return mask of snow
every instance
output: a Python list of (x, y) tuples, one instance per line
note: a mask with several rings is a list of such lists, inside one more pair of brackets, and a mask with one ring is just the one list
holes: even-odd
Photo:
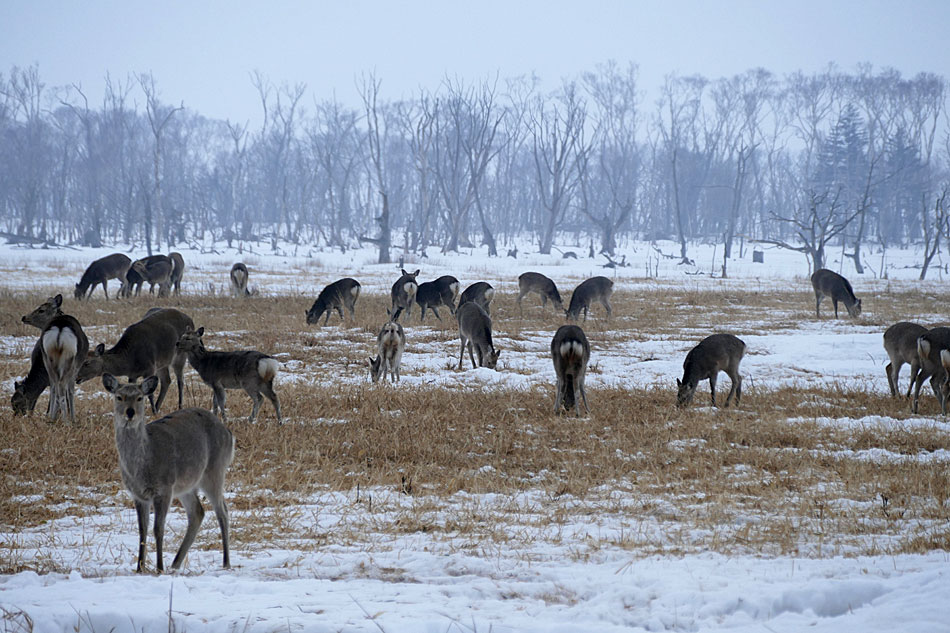
[[(363, 490), (373, 505), (356, 500), (356, 492), (325, 491), (282, 509), (290, 523), (307, 525), (273, 547), (234, 542), (232, 571), (221, 570), (214, 523), (207, 518), (198, 540), (215, 546), (192, 549), (182, 571), (158, 576), (131, 573), (137, 539), (134, 512), (124, 492), (104, 495), (100, 514), (64, 517), (30, 530), (0, 533), (0, 545), (27, 563), (50, 555), (62, 573), (0, 575), (0, 611), (8, 631), (387, 631), (802, 631), (950, 631), (950, 557), (944, 550), (915, 555), (827, 555), (817, 543), (802, 543), (799, 556), (754, 551), (728, 556), (703, 551), (704, 533), (672, 534), (660, 499), (641, 500), (635, 490), (603, 490), (604, 512), (589, 516), (566, 513), (556, 525), (538, 519), (576, 502), (567, 495), (554, 499), (536, 489), (517, 495), (458, 493), (447, 498), (411, 497), (380, 489)], [(431, 248), (428, 259), (407, 261), (405, 268), (423, 267), (425, 279), (454, 273), (464, 285), (487, 278), (502, 292), (516, 292), (518, 272), (536, 270), (557, 279), (562, 288), (593, 274), (608, 274), (620, 287), (658, 292), (666, 287), (764, 292), (781, 285), (807, 284), (807, 265), (801, 255), (769, 249), (765, 264), (751, 264), (751, 255), (730, 262), (730, 279), (714, 278), (720, 262), (711, 246), (690, 248), (698, 265), (684, 268), (643, 243), (624, 248), (631, 267), (611, 271), (584, 257), (585, 247), (573, 247), (580, 260), (562, 260), (556, 256), (524, 255), (518, 260), (485, 257), (482, 252), (441, 255)], [(827, 320), (797, 322), (784, 331), (759, 331), (754, 313), (747, 322), (744, 388), (840, 384), (886, 393), (881, 328)], [(376, 264), (372, 250), (351, 250), (344, 254), (283, 245), (277, 254), (242, 244), (242, 252), (204, 245), (204, 251), (181, 249), (188, 265), (183, 291), (227, 293), (227, 270), (239, 259), (251, 268), (251, 284), (263, 293), (313, 295), (344, 272), (359, 279), (365, 290), (388, 292), (397, 266)], [(520, 389), (550, 382), (546, 332), (523, 332), (518, 341), (502, 340), (501, 370), (443, 371), (448, 363), (457, 363), (457, 340), (450, 330), (440, 344), (419, 345), (404, 356), (403, 389), (419, 384)], [(588, 394), (605, 385), (628, 387), (668, 386), (681, 371), (683, 354), (697, 341), (698, 332), (684, 331), (675, 337), (597, 344), (592, 360), (600, 370), (587, 376)], [(0, 290), (28, 289), (42, 292), (70, 288), (86, 263), (112, 249), (47, 250), (2, 246), (0, 262), (21, 264), (0, 282)], [(934, 267), (927, 282), (916, 283), (918, 253), (893, 250), (872, 255), (876, 268), (860, 279), (845, 269), (859, 296), (909, 288), (944, 293), (943, 264)], [(851, 418), (797, 417), (790, 411), (790, 421), (839, 428), (919, 428), (948, 433), (947, 420), (918, 417), (900, 420), (859, 411)], [(461, 515), (472, 517), (478, 527), (464, 533), (378, 530), (375, 526), (407, 516), (442, 523)], [(950, 464), (946, 450), (912, 456), (877, 448), (847, 452), (847, 458), (885, 462), (899, 460)], [(0, 335), (0, 355), (29, 356), (32, 337)], [(168, 517), (166, 558), (179, 541), (186, 521), (177, 508)], [(281, 381), (320, 382), (302, 364), (286, 360)], [(637, 550), (639, 543), (670, 544), (670, 553), (645, 555)], [(674, 443), (676, 450), (703, 450), (702, 439)], [(736, 530), (759, 519), (752, 515), (735, 517)], [(246, 512), (231, 512), (234, 524), (254, 518)], [(333, 378), (365, 382), (366, 375), (354, 373)], [(921, 322), (940, 321), (941, 315), (913, 315)], [(15, 503), (40, 503), (34, 496), (19, 495)], [(323, 418), (305, 423), (338, 424), (346, 421)], [(338, 535), (356, 529), (358, 540)], [(733, 472), (740, 478), (748, 466), (738, 465)], [(660, 244), (662, 252), (675, 252), (672, 244)]]

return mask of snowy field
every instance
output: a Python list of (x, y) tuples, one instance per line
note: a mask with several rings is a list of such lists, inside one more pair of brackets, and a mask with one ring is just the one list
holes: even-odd
[[(824, 542), (819, 532), (797, 544), (795, 554), (738, 547), (725, 554), (709, 545), (709, 534), (677, 527), (681, 506), (657, 510), (664, 502), (629, 481), (593, 492), (588, 499), (551, 495), (540, 487), (517, 495), (464, 491), (447, 496), (405, 495), (391, 489), (327, 491), (281, 507), (288, 532), (276, 548), (234, 540), (231, 571), (220, 570), (219, 540), (210, 515), (182, 572), (158, 576), (132, 574), (136, 545), (134, 510), (125, 491), (81, 491), (102, 501), (99, 514), (60, 517), (17, 532), (0, 516), (0, 549), (5, 568), (62, 570), (40, 574), (28, 570), (0, 576), (1, 631), (559, 631), (950, 631), (950, 553), (937, 548), (925, 553), (893, 553), (901, 542), (925, 532), (947, 543), (950, 526), (921, 518), (915, 526), (871, 538)], [(948, 274), (942, 260), (934, 263), (926, 282), (918, 282), (920, 253), (911, 251), (869, 252), (866, 274), (858, 276), (837, 250), (829, 252), (829, 267), (849, 277), (865, 308), (860, 320), (834, 319), (827, 299), (816, 321), (805, 257), (795, 252), (765, 250), (765, 264), (752, 263), (751, 248), (729, 262), (729, 279), (720, 279), (721, 247), (692, 245), (693, 266), (676, 265), (676, 244), (631, 244), (621, 250), (628, 267), (603, 268), (604, 258), (587, 259), (587, 246), (559, 246), (578, 253), (578, 259), (538, 255), (530, 244), (521, 244), (519, 259), (486, 257), (485, 249), (442, 256), (432, 247), (427, 258), (406, 257), (405, 269), (422, 269), (421, 281), (453, 273), (463, 284), (488, 280), (502, 296), (517, 295), (517, 274), (532, 269), (556, 279), (566, 301), (574, 284), (592, 275), (609, 275), (618, 290), (662, 302), (665, 292), (713, 292), (737, 303), (750, 296), (801, 293), (802, 302), (764, 314), (756, 311), (705, 311), (703, 306), (669, 305), (669, 321), (661, 329), (613, 338), (596, 305), (590, 327), (596, 371), (588, 375), (587, 391), (595, 410), (598, 389), (673, 389), (686, 351), (705, 335), (728, 326), (747, 343), (743, 389), (847, 389), (887, 394), (881, 333), (894, 318), (875, 316), (876, 299), (918, 292), (945, 306)], [(276, 253), (263, 244), (177, 249), (188, 263), (182, 291), (188, 295), (226, 295), (228, 270), (238, 260), (250, 268), (250, 284), (264, 297), (314, 297), (325, 284), (347, 275), (362, 282), (364, 295), (388, 294), (399, 265), (377, 265), (372, 249), (332, 252), (283, 244)], [(453, 323), (419, 325), (415, 310), (406, 328), (409, 339), (400, 389), (542, 390), (553, 382), (548, 346), (553, 328), (523, 328), (495, 339), (503, 351), (498, 370), (445, 371), (459, 356)], [(0, 294), (63, 292), (72, 303), (72, 288), (85, 266), (113, 249), (45, 250), (0, 246)], [(825, 427), (839, 433), (925, 433), (946, 444), (950, 423), (932, 414), (893, 417), (866, 411), (824, 417), (790, 409), (786, 424)], [(332, 372), (286, 353), (279, 385), (345, 389), (368, 382), (364, 370), (354, 364)], [(950, 471), (950, 453), (942, 448), (924, 452), (833, 447), (811, 449), (827, 456), (882, 465), (920, 463)], [(25, 366), (36, 332), (18, 325), (0, 332), (0, 356)], [(782, 518), (783, 507), (728, 518), (713, 531), (734, 538), (750, 525)], [(385, 527), (419, 515), (442, 527), (465, 516), (477, 526), (453, 536), (450, 530), (393, 530)], [(362, 334), (354, 328), (306, 326), (300, 314), (300, 331), (332, 348)], [(178, 507), (169, 514), (165, 559), (176, 549), (186, 520)], [(908, 307), (903, 319), (933, 324), (947, 321), (945, 313)], [(693, 402), (703, 415), (714, 416), (704, 383)], [(90, 342), (114, 338), (122, 327), (90, 330)], [(234, 525), (255, 521), (254, 511), (231, 511)], [(13, 376), (2, 381), (3, 405), (8, 411)], [(338, 530), (359, 533), (356, 539), (323, 537)], [(703, 439), (695, 438), (681, 450), (702, 450)], [(240, 339), (240, 332), (217, 332), (218, 340)], [(44, 502), (26, 494), (15, 501), (24, 505)], [(718, 395), (723, 398), (730, 382), (722, 375)], [(745, 410), (742, 420), (754, 425), (756, 412)], [(524, 304), (540, 314), (535, 295)], [(499, 312), (495, 319), (514, 319), (518, 313)], [(6, 442), (0, 443), (5, 458), (14, 459)], [(494, 529), (505, 530), (506, 539), (491, 538)], [(149, 535), (149, 559), (154, 562), (154, 542)], [(297, 424), (334, 422), (292, 419)], [(371, 505), (357, 500), (371, 494)]]

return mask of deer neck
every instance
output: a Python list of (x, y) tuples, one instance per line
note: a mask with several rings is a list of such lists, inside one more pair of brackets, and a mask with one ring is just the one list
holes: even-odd
[(115, 431), (115, 439), (121, 468), (123, 475), (133, 474), (145, 466), (148, 453), (148, 447), (149, 443), (144, 420), (132, 423), (117, 417), (114, 421)]

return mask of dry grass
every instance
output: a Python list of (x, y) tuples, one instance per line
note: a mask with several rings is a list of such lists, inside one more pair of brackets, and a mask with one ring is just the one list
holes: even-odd
[[(527, 547), (538, 539), (570, 545), (571, 555), (584, 559), (603, 547), (620, 547), (642, 554), (704, 550), (738, 553), (817, 555), (913, 552), (950, 548), (950, 472), (945, 461), (916, 458), (950, 450), (948, 425), (862, 426), (829, 423), (823, 420), (874, 415), (907, 418), (907, 404), (860, 390), (841, 388), (746, 389), (741, 407), (729, 410), (675, 409), (673, 389), (589, 389), (593, 415), (580, 419), (552, 416), (553, 386), (539, 386), (525, 390), (373, 385), (367, 382), (313, 383), (313, 376), (360, 376), (389, 298), (365, 294), (359, 299), (355, 328), (341, 329), (334, 315), (325, 329), (306, 325), (303, 317), (312, 297), (260, 297), (242, 301), (188, 297), (165, 303), (179, 307), (208, 329), (207, 344), (213, 348), (250, 347), (277, 354), (297, 379), (277, 384), (288, 423), (278, 427), (267, 402), (254, 426), (246, 423), (251, 401), (241, 393), (231, 392), (229, 410), (238, 453), (229, 478), (236, 541), (252, 552), (279, 544), (305, 549), (370, 540), (372, 534), (422, 532), (488, 552), (498, 545)], [(80, 388), (76, 425), (49, 425), (40, 414), (15, 418), (6, 402), (0, 409), (0, 515), (5, 536), (0, 541), (0, 571), (69, 569), (50, 552), (25, 557), (15, 536), (64, 517), (96, 515), (105, 507), (126, 504), (118, 477), (108, 401), (94, 380)], [(619, 341), (703, 331), (712, 322), (732, 327), (737, 333), (785, 328), (813, 317), (812, 293), (658, 288), (614, 294), (615, 320), (592, 319), (585, 328), (598, 349)], [(18, 320), (46, 296), (3, 295), (0, 336), (17, 338), (0, 357), (0, 381), (25, 375), (35, 332)], [(127, 302), (97, 300), (65, 306), (87, 327), (91, 342), (114, 342), (124, 326), (138, 319), (154, 302), (144, 298)], [(562, 319), (527, 299), (522, 319), (511, 295), (500, 292), (492, 309), (497, 333), (525, 350), (535, 344), (530, 335), (554, 330)], [(445, 346), (447, 364), (457, 362), (457, 334), (450, 316), (420, 329), (413, 311), (412, 344)], [(900, 309), (913, 298), (904, 291), (883, 293), (859, 323), (878, 328), (905, 317)], [(338, 529), (317, 531), (310, 515), (316, 499), (335, 492), (345, 493)], [(209, 404), (210, 393), (189, 369), (186, 404)], [(914, 297), (922, 314), (937, 314), (947, 297)], [(583, 539), (570, 529), (586, 524), (622, 526)], [(500, 493), (488, 508), (476, 499), (484, 493)], [(866, 457), (878, 449), (891, 452), (891, 458), (875, 461)], [(216, 547), (209, 535), (201, 546)]]

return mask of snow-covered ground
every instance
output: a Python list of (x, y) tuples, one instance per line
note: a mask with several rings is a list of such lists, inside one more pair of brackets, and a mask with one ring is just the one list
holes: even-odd
[[(950, 631), (950, 554), (941, 550), (922, 555), (830, 556), (818, 545), (802, 544), (800, 558), (757, 552), (731, 556), (703, 552), (644, 556), (637, 553), (637, 540), (663, 541), (668, 524), (642, 515), (629, 492), (605, 491), (622, 510), (587, 517), (571, 514), (555, 525), (529, 519), (572, 501), (529, 491), (519, 498), (461, 493), (437, 501), (373, 489), (373, 509), (355, 501), (356, 493), (332, 492), (299, 501), (292, 520), (312, 523), (312, 533), (328, 533), (344, 523), (367, 531), (357, 543), (299, 543), (272, 550), (241, 542), (232, 552), (233, 570), (221, 572), (219, 550), (193, 548), (183, 572), (159, 577), (130, 573), (136, 542), (134, 513), (123, 492), (111, 499), (99, 515), (62, 518), (24, 533), (0, 533), (0, 546), (26, 561), (49, 555), (71, 573), (20, 573), (0, 577), (0, 619), (4, 631), (455, 631), (915, 631)], [(735, 289), (762, 292), (809, 286), (806, 260), (798, 253), (767, 249), (764, 264), (752, 263), (751, 252), (729, 262), (729, 279), (718, 279), (722, 248), (691, 246), (695, 266), (681, 266), (644, 243), (623, 248), (629, 267), (608, 269), (585, 257), (586, 247), (560, 246), (581, 256), (576, 260), (528, 253), (534, 249), (523, 243), (519, 259), (489, 258), (483, 252), (441, 255), (433, 248), (426, 259), (406, 258), (405, 269), (423, 268), (423, 279), (454, 273), (463, 283), (488, 279), (502, 292), (515, 293), (520, 271), (542, 271), (567, 288), (590, 275), (605, 274), (624, 289)], [(784, 331), (758, 331), (752, 316), (743, 338), (750, 350), (742, 366), (746, 389), (762, 386), (847, 384), (885, 392), (881, 329), (847, 321), (802, 321)], [(251, 270), (251, 284), (263, 293), (314, 296), (323, 285), (342, 276), (355, 276), (368, 291), (387, 292), (399, 266), (375, 264), (375, 253), (368, 249), (342, 253), (284, 245), (277, 254), (261, 243), (237, 250), (177, 248), (186, 258), (185, 293), (226, 292), (227, 273), (234, 261), (244, 261)], [(504, 371), (473, 370), (459, 374), (442, 371), (448, 360), (443, 346), (420, 346), (404, 358), (404, 386), (480, 381), (487, 387), (518, 388), (550, 381), (550, 362), (543, 350), (551, 334), (537, 331), (502, 356)], [(600, 371), (588, 375), (588, 392), (602, 385), (637, 386), (668, 384), (681, 372), (683, 353), (698, 339), (695, 331), (672, 338), (597, 343), (595, 355)], [(373, 513), (415, 511), (406, 504), (434, 503), (443, 512), (490, 519), (500, 508), (525, 520), (505, 526), (517, 535), (518, 545), (473, 537), (446, 538), (444, 532), (373, 533)], [(50, 250), (1, 247), (0, 289), (69, 290), (87, 263), (113, 249)], [(939, 260), (924, 283), (917, 283), (919, 252), (890, 250), (867, 255), (873, 269), (858, 277), (847, 261), (841, 269), (871, 312), (876, 294), (893, 289), (945, 294), (947, 273)], [(807, 420), (839, 427), (870, 425), (920, 425), (946, 435), (950, 427), (943, 419), (859, 417)], [(872, 450), (853, 458), (874, 460), (925, 459), (950, 466), (946, 450), (915, 457)], [(0, 353), (28, 355), (32, 338), (2, 332)], [(167, 551), (177, 547), (185, 519), (179, 509), (170, 513)], [(287, 380), (320, 381), (304, 367), (284, 369)], [(217, 543), (211, 518), (205, 520), (201, 538)], [(925, 323), (943, 320), (939, 314), (907, 314)], [(839, 271), (840, 252), (831, 252), (828, 266)], [(678, 248), (667, 242), (659, 250), (672, 255)], [(332, 379), (366, 380), (356, 373)], [(328, 328), (314, 336), (333, 336)]]

